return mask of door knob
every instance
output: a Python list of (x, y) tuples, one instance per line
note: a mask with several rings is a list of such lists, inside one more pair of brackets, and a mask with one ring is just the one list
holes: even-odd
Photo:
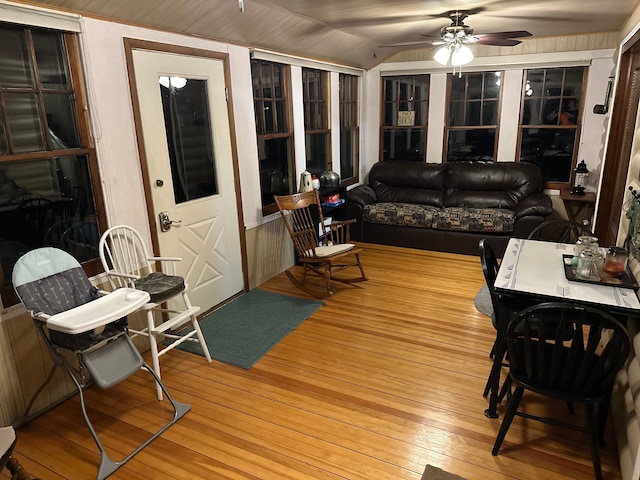
[(175, 224), (180, 224), (181, 222), (180, 220), (176, 221), (170, 219), (168, 212), (164, 211), (158, 214), (160, 224), (160, 228), (162, 232), (166, 232), (166, 231), (170, 230), (171, 226)]

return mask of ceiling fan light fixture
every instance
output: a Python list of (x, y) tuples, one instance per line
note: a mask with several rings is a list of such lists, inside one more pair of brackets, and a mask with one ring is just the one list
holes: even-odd
[(453, 51), (451, 55), (451, 63), (454, 67), (464, 65), (470, 63), (474, 58), (472, 51), (466, 45), (461, 45)]
[(448, 62), (451, 55), (451, 51), (449, 46), (447, 45), (443, 45), (442, 47), (438, 49), (434, 55), (433, 59), (442, 65), (447, 65)]

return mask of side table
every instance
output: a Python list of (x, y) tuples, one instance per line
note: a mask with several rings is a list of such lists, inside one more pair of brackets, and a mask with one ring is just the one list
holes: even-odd
[(594, 192), (587, 192), (583, 195), (579, 195), (571, 194), (569, 188), (562, 188), (560, 191), (560, 197), (563, 203), (569, 219), (580, 224), (585, 220), (587, 221), (586, 225), (590, 227), (594, 210), (596, 197)]

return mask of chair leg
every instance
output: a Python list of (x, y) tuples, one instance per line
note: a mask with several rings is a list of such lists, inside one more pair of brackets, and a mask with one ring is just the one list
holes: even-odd
[(22, 466), (15, 457), (11, 456), (7, 462), (6, 467), (8, 471), (12, 474), (11, 480), (39, 480), (28, 473)]
[(512, 396), (499, 431), (492, 451), (492, 456), (497, 456), (502, 443), (511, 424), (523, 395), (524, 391), (522, 387), (518, 386)]
[[(154, 312), (151, 310), (147, 310), (147, 315), (149, 339), (153, 370), (159, 379), (161, 376), (157, 339), (154, 332), (155, 327), (154, 316)], [(156, 390), (157, 398), (160, 402), (163, 398), (162, 394), (162, 390), (159, 384), (156, 384)]]
[(362, 277), (365, 281), (368, 280), (365, 273), (360, 260), (360, 256), (359, 254), (355, 254), (356, 260), (357, 260), (357, 264), (360, 270)]
[(331, 265), (326, 263), (325, 268), (324, 276), (325, 278), (325, 284), (326, 290), (331, 296), (333, 293), (331, 290)]
[[(192, 314), (191, 319), (191, 323), (196, 333), (197, 337), (206, 359), (208, 363), (211, 363), (212, 361), (205, 339), (203, 335), (198, 321), (196, 316)], [(185, 290), (182, 294), (183, 300), (187, 310), (192, 308), (192, 305)]]
[(596, 480), (602, 480), (602, 476), (600, 456), (599, 450), (600, 446), (600, 436), (598, 426), (599, 423), (595, 413), (593, 404), (587, 403), (586, 406), (589, 431), (592, 461)]

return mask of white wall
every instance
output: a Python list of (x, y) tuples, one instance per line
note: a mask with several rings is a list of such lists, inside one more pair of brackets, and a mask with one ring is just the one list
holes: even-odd
[(94, 133), (101, 172), (108, 220), (109, 224), (127, 223), (150, 235), (138, 153), (123, 41), (125, 37), (228, 53), (230, 66), (232, 94), (244, 219), (247, 228), (255, 227), (262, 222), (259, 179), (257, 164), (257, 141), (254, 125), (253, 101), (248, 48), (216, 42), (88, 18), (83, 18), (82, 46)]

